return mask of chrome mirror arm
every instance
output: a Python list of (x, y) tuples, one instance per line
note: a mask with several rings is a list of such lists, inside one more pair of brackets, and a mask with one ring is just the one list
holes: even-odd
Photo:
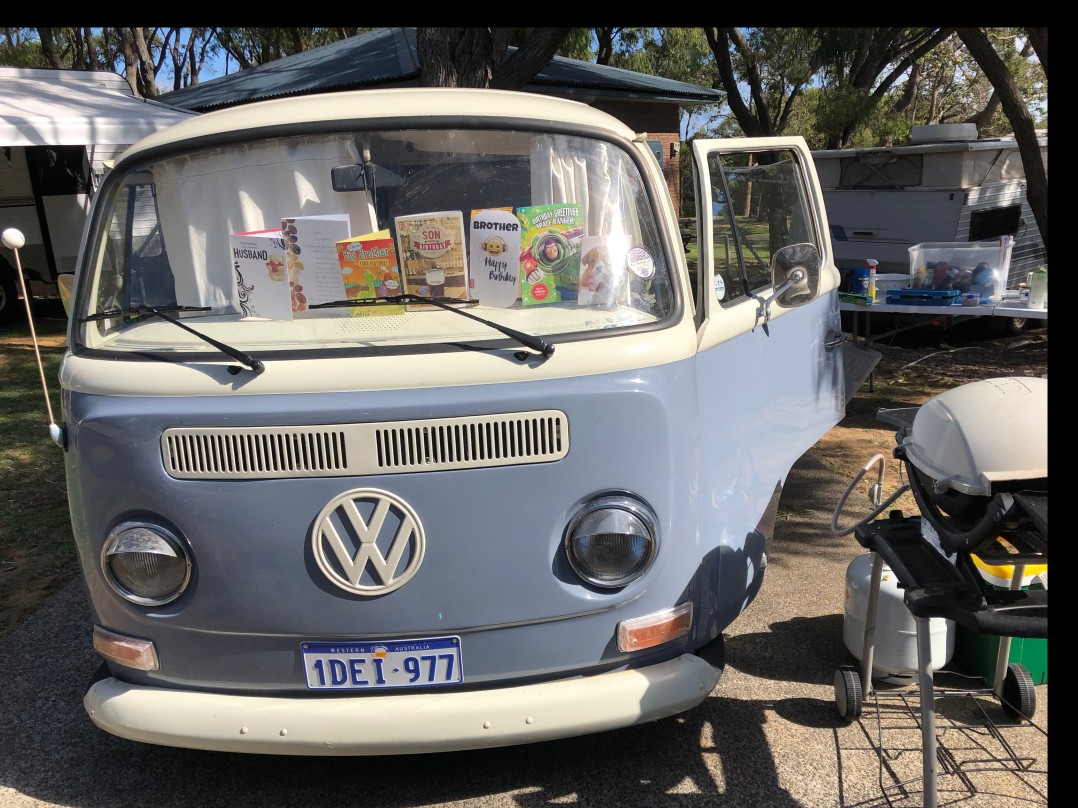
[(756, 316), (758, 322), (762, 316), (765, 324), (769, 323), (771, 304), (781, 295), (793, 286), (804, 282), (806, 275), (804, 268), (797, 267), (793, 270), (786, 281), (773, 292), (771, 296), (761, 302), (757, 309)]

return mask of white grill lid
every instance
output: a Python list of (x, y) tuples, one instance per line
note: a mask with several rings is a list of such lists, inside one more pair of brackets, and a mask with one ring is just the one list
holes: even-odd
[(951, 389), (931, 399), (918, 409), (909, 434), (902, 441), (907, 457), (915, 467), (935, 480), (937, 485), (971, 495), (991, 496), (993, 483), (1048, 478), (1048, 386), (1046, 377), (1005, 377), (974, 382)]

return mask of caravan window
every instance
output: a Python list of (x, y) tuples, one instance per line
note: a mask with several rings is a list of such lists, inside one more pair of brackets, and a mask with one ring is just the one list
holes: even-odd
[(1016, 204), (997, 208), (972, 211), (970, 215), (970, 223), (969, 242), (992, 240), (1001, 236), (1017, 234), (1021, 223), (1021, 205)]
[(888, 152), (861, 154), (840, 159), (839, 189), (896, 189), (922, 185), (923, 165), (923, 154), (902, 155)]

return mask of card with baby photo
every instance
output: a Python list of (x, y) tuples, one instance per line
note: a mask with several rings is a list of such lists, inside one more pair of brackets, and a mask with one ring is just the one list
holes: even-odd
[(618, 303), (627, 300), (626, 265), (630, 242), (629, 236), (625, 234), (599, 236), (585, 236), (581, 241), (579, 283), (577, 305), (608, 309), (614, 308)]

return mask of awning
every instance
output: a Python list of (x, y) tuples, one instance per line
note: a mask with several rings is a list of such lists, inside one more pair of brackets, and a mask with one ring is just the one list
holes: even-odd
[(175, 123), (194, 117), (193, 113), (156, 102), (133, 97), (123, 77), (110, 72), (16, 68), (0, 68), (0, 146), (81, 145), (103, 145), (126, 146)]

